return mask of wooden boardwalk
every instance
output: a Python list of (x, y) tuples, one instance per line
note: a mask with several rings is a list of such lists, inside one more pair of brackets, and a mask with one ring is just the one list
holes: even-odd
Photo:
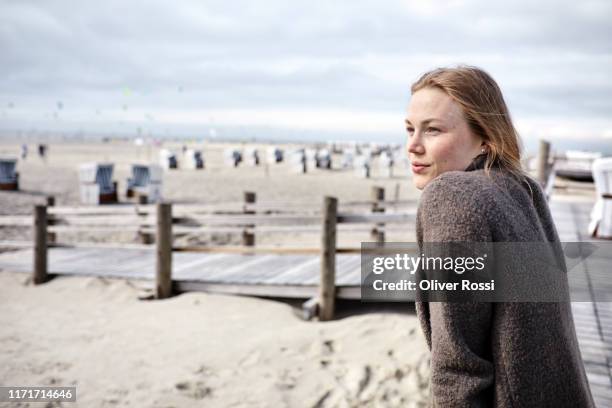
[[(213, 292), (280, 297), (309, 298), (318, 295), (320, 267), (320, 258), (315, 255), (260, 254), (254, 255), (235, 254), (174, 252), (172, 276), (177, 291), (198, 290)], [(598, 407), (612, 407), (612, 302), (595, 301), (594, 294), (598, 291), (612, 296), (612, 277), (596, 276), (597, 285), (593, 286), (587, 267), (578, 278), (582, 290), (591, 294), (590, 301), (572, 303), (579, 342), (590, 385)], [(49, 253), (49, 273), (56, 274), (98, 276), (153, 280), (155, 272), (155, 249), (50, 248)], [(592, 202), (567, 201), (553, 197), (550, 207), (562, 242), (588, 241), (587, 228)], [(336, 274), (337, 294), (339, 298), (360, 299), (360, 254), (336, 254)], [(33, 256), (31, 249), (0, 253), (0, 270), (18, 271), (31, 273)], [(612, 266), (612, 257), (592, 261), (605, 263)]]
[[(200, 290), (209, 292), (294, 298), (309, 298), (318, 294), (320, 259), (317, 255), (258, 254), (254, 255), (219, 253), (174, 252), (173, 256), (172, 279), (178, 291)], [(114, 277), (119, 278), (154, 280), (155, 275), (155, 248), (147, 249), (72, 248), (49, 248), (49, 274)], [(360, 254), (336, 254), (336, 282), (339, 298), (352, 299), (360, 299)], [(33, 250), (27, 249), (0, 254), (0, 269), (30, 273), (32, 269)]]
[[(612, 275), (608, 277), (597, 276), (591, 277), (587, 266), (586, 270), (582, 271), (584, 279), (583, 284), (588, 287), (590, 282), (596, 281), (596, 285), (587, 288), (591, 293), (591, 302), (572, 302), (572, 306), (578, 339), (588, 378), (597, 407), (612, 407), (612, 302), (595, 301), (595, 295), (598, 299), (612, 295)], [(554, 201), (554, 195), (550, 207), (562, 242), (574, 242), (591, 240), (587, 232), (589, 216), (592, 206), (592, 202), (572, 202)], [(603, 260), (611, 267), (605, 267), (612, 272), (612, 253), (609, 258)], [(602, 258), (585, 262), (601, 262)], [(600, 271), (605, 268), (592, 268)]]

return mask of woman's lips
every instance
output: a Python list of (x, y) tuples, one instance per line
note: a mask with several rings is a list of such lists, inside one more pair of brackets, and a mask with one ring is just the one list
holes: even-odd
[(430, 165), (419, 164), (413, 163), (411, 166), (413, 173), (419, 174), (425, 171), (429, 166)]

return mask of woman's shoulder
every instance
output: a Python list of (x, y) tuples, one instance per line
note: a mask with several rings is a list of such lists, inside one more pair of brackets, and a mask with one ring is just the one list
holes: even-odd
[(484, 172), (478, 170), (469, 172), (455, 171), (443, 173), (428, 183), (421, 197), (417, 213), (417, 237), (418, 241), (432, 242), (460, 241), (464, 242), (477, 241), (491, 241), (490, 219), (494, 219), (495, 208), (494, 197), (495, 185)]
[(435, 204), (458, 205), (464, 206), (471, 203), (478, 203), (482, 206), (491, 200), (487, 199), (494, 197), (496, 191), (499, 187), (491, 177), (485, 174), (483, 170), (477, 170), (475, 171), (452, 171), (443, 173), (428, 183), (423, 192), (420, 201), (422, 205), (429, 204)]

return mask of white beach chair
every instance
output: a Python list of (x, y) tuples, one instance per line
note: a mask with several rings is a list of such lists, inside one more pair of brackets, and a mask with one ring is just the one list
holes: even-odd
[(317, 153), (315, 149), (310, 148), (306, 148), (305, 150), (306, 166), (308, 170), (309, 171), (315, 169), (317, 166)]
[(596, 190), (597, 200), (591, 213), (591, 218), (589, 226), (589, 232), (591, 236), (599, 238), (612, 239), (612, 157), (596, 159), (593, 163), (592, 169)]
[(79, 166), (79, 172), (80, 192), (81, 202), (85, 204), (94, 204), (113, 203), (117, 202), (117, 197), (116, 184), (112, 179), (114, 165), (111, 163), (97, 163), (93, 162), (83, 164)]
[(224, 161), (226, 165), (233, 167), (237, 167), (238, 165), (242, 160), (242, 154), (239, 150), (232, 148), (228, 148), (224, 150)]
[(267, 152), (267, 162), (270, 164), (279, 163), (283, 161), (283, 151), (280, 149), (276, 147), (268, 147)]
[(187, 169), (195, 170), (196, 169), (203, 169), (205, 166), (204, 159), (200, 150), (186, 149), (183, 155), (183, 159), (184, 167)]
[(16, 170), (17, 159), (13, 158), (0, 158), (0, 190), (18, 190), (18, 178), (19, 176)]
[(321, 149), (316, 152), (315, 158), (316, 162), (316, 168), (331, 169), (332, 167), (332, 163), (331, 154), (329, 150), (327, 149)]
[(161, 149), (159, 152), (159, 163), (163, 169), (177, 169), (179, 164), (175, 153), (167, 149)]
[(344, 150), (342, 153), (342, 160), (341, 164), (343, 169), (349, 169), (353, 167), (353, 164), (355, 155), (355, 151), (353, 150)]
[(290, 154), (290, 160), (291, 168), (292, 172), (296, 173), (300, 173), (302, 174), (307, 172), (306, 155), (304, 149), (297, 149)]
[(152, 165), (132, 164), (132, 177), (127, 179), (127, 190), (126, 195), (129, 197), (138, 196), (142, 196), (146, 197), (148, 203), (155, 203), (161, 201), (162, 181), (162, 168), (157, 165)]
[(355, 160), (355, 165), (354, 170), (356, 175), (362, 178), (370, 178), (371, 160), (369, 155), (362, 154), (357, 156)]
[(393, 175), (393, 168), (394, 162), (393, 158), (389, 152), (385, 150), (380, 153), (379, 160), (379, 169), (381, 177), (391, 178)]
[(259, 152), (257, 148), (251, 147), (249, 147), (245, 149), (245, 161), (247, 165), (252, 166), (259, 166), (260, 162)]

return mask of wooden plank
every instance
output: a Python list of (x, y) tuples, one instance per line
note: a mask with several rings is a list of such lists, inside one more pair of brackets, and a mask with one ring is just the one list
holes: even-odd
[(65, 233), (87, 232), (108, 233), (127, 232), (131, 232), (136, 233), (140, 231), (139, 225), (130, 224), (108, 225), (101, 223), (102, 224), (90, 225), (55, 225), (48, 228), (48, 232), (49, 231), (56, 233), (62, 232)]
[(316, 295), (318, 291), (317, 287), (311, 286), (270, 285), (251, 285), (235, 284), (213, 283), (197, 281), (176, 281), (176, 287), (179, 292), (192, 291), (200, 291), (214, 293), (240, 295), (261, 296), (285, 298), (294, 298), (303, 299), (312, 297)]
[[(248, 208), (262, 212), (269, 211), (286, 212), (295, 211), (303, 212), (307, 211), (309, 212), (320, 213), (320, 208), (313, 207), (312, 203), (307, 201), (301, 202), (286, 202), (281, 201), (277, 202), (258, 202), (249, 206)], [(367, 210), (372, 207), (373, 201), (369, 200), (365, 200), (361, 201), (353, 201), (339, 202), (339, 209), (345, 210), (352, 209)], [(396, 201), (378, 201), (378, 205), (383, 208), (398, 207), (416, 208), (418, 205), (418, 200), (400, 200)]]
[[(319, 258), (319, 263), (311, 262), (305, 263), (302, 268), (295, 270), (291, 276), (291, 279), (283, 284), (292, 284), (294, 283), (302, 285), (306, 285), (321, 286), (321, 261)], [(287, 278), (286, 274), (284, 278)]]
[(83, 248), (76, 250), (69, 249), (65, 248), (54, 248), (49, 250), (49, 259), (51, 267), (59, 263), (63, 263), (70, 264), (79, 261), (83, 259), (90, 259), (90, 263), (94, 263), (96, 262), (91, 262), (91, 258), (96, 259), (101, 258), (100, 250), (97, 248)]
[(320, 216), (312, 215), (288, 215), (266, 214), (242, 215), (231, 215), (221, 214), (219, 215), (196, 215), (185, 217), (176, 217), (176, 223), (198, 223), (208, 225), (238, 225), (242, 226), (246, 224), (250, 224), (259, 225), (263, 224), (274, 225), (303, 225), (314, 224), (320, 222)]
[[(252, 283), (254, 284), (267, 283), (268, 279), (273, 278), (278, 276), (281, 270), (289, 269), (291, 264), (295, 264), (306, 258), (305, 256), (287, 255), (269, 255), (260, 263), (252, 263), (248, 266), (259, 265), (256, 269), (250, 268), (243, 270), (243, 275), (237, 274), (235, 278), (245, 283)], [(292, 279), (291, 284), (299, 284), (301, 283)], [(279, 284), (283, 284), (283, 282), (279, 282)]]
[[(182, 260), (180, 256), (177, 256), (175, 260), (175, 265), (173, 269), (173, 274), (179, 277), (181, 273), (185, 271), (194, 270), (199, 270), (208, 264), (218, 261), (218, 259), (225, 256), (225, 254), (218, 253), (216, 254), (212, 254), (205, 256), (199, 256), (195, 259), (187, 261)], [(206, 277), (205, 269), (201, 276)], [(185, 253), (179, 254), (184, 255)]]
[(86, 242), (82, 243), (81, 242), (77, 243), (61, 243), (55, 244), (51, 247), (55, 248), (76, 249), (119, 249), (132, 250), (136, 249), (141, 250), (154, 251), (155, 247), (151, 245), (124, 243), (117, 243), (113, 242), (109, 243), (99, 242), (101, 243), (91, 242)]
[(298, 277), (302, 270), (310, 270), (315, 279), (315, 285), (318, 285), (319, 268), (320, 262), (318, 257), (303, 255), (277, 255), (275, 259), (266, 266), (271, 272), (264, 277), (260, 277), (261, 283), (280, 284), (302, 284)]
[(112, 225), (135, 226), (137, 227), (143, 224), (151, 225), (155, 225), (156, 220), (154, 216), (140, 217), (137, 215), (99, 215), (95, 216), (66, 216), (54, 218), (56, 225), (82, 225), (97, 226)]
[[(313, 286), (273, 285), (251, 285), (211, 283), (196, 281), (178, 281), (174, 284), (179, 292), (197, 291), (222, 294), (243, 295), (282, 298), (288, 298), (307, 299), (316, 296), (318, 292), (317, 288)], [(338, 287), (337, 297), (341, 299), (360, 299), (360, 287)]]
[(110, 206), (56, 206), (48, 210), (51, 215), (63, 215), (67, 216), (84, 215), (126, 215), (137, 214), (145, 212), (152, 213), (156, 210), (154, 205), (114, 205)]
[(4, 241), (0, 241), (0, 248), (33, 248), (35, 244), (31, 241), (27, 241), (7, 240), (2, 240)]
[(247, 259), (251, 259), (255, 257), (254, 255), (247, 256), (238, 254), (222, 254), (223, 256), (217, 258), (215, 261), (208, 263), (204, 271), (196, 269), (197, 270), (191, 270), (183, 271), (183, 276), (187, 275), (197, 280), (216, 282), (220, 281), (219, 276), (222, 276), (225, 272), (227, 270), (234, 267), (239, 266)]
[(16, 227), (19, 226), (26, 227), (31, 227), (33, 220), (32, 216), (24, 215), (0, 215), (0, 226), (12, 226)]
[(315, 297), (313, 297), (308, 300), (302, 304), (302, 318), (307, 321), (310, 320), (318, 314), (319, 303), (319, 299)]
[(416, 213), (400, 213), (392, 214), (394, 213), (364, 214), (353, 214), (339, 213), (337, 221), (339, 223), (408, 223), (413, 224), (416, 220)]
[(341, 255), (337, 257), (337, 266), (336, 285), (359, 285), (361, 280), (361, 257), (358, 255)]
[(189, 252), (212, 253), (244, 254), (266, 254), (270, 253), (283, 254), (316, 254), (320, 253), (320, 248), (288, 247), (256, 247), (248, 248), (240, 246), (217, 246), (213, 247), (207, 246), (208, 247), (200, 246), (174, 246), (172, 251), (179, 252)]
[(302, 284), (304, 271), (309, 271), (306, 273), (312, 274), (314, 271), (315, 279), (318, 279), (318, 274), (321, 260), (317, 257), (302, 257), (302, 259), (296, 259), (294, 257), (293, 265), (280, 273), (276, 273), (264, 280), (264, 283), (271, 284), (277, 284), (281, 285), (293, 283), (298, 283)]
[(257, 278), (258, 274), (265, 273), (266, 270), (263, 264), (269, 261), (275, 255), (262, 255), (258, 256), (254, 256), (244, 259), (236, 265), (230, 268), (226, 268), (212, 277), (207, 278), (207, 280), (213, 280), (219, 282), (223, 282), (232, 283), (236, 282), (245, 283), (257, 283), (258, 279)]
[[(195, 225), (191, 226), (178, 224), (173, 224), (173, 235), (186, 235), (190, 234), (194, 235), (201, 234), (224, 233), (232, 233), (236, 234), (244, 232), (244, 228), (239, 226), (228, 227), (218, 226), (207, 226)], [(141, 231), (146, 232), (150, 232), (154, 230), (151, 228), (141, 228)]]
[[(307, 233), (320, 234), (322, 230), (320, 225), (280, 225), (276, 226), (266, 225), (256, 225), (246, 229), (250, 231), (266, 233)], [(245, 228), (236, 226), (236, 227), (197, 226), (179, 225), (173, 227), (174, 234), (183, 233), (191, 233), (195, 234), (200, 233), (241, 233)], [(351, 232), (367, 232), (371, 231), (371, 227), (366, 225), (342, 224), (338, 226), (338, 232), (348, 233)], [(384, 230), (406, 231), (406, 227), (402, 226), (390, 226), (388, 225), (381, 228)], [(147, 229), (142, 230), (147, 232)]]

